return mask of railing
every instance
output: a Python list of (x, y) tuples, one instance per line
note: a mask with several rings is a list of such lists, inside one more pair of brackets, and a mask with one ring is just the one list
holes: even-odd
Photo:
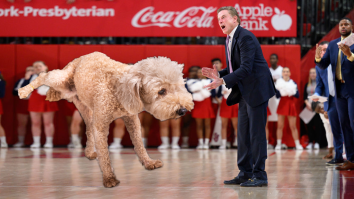
[(354, 9), (354, 0), (298, 0), (298, 20), (298, 38), (302, 48), (302, 55), (303, 55), (334, 27), (338, 24), (340, 19), (344, 17), (350, 10)]

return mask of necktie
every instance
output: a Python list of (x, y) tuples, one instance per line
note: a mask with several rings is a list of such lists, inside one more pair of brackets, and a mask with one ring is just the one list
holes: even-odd
[(231, 74), (233, 71), (231, 61), (231, 57), (229, 47), (230, 36), (228, 35), (226, 39), (226, 44), (228, 56), (229, 68)]
[(328, 76), (328, 80), (329, 94), (334, 97), (335, 95), (334, 85), (333, 78), (332, 67), (330, 64), (327, 69)]

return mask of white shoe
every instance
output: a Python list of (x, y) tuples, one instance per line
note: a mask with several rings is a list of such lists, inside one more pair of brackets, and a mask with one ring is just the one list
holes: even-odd
[(189, 148), (189, 145), (186, 143), (185, 143), (181, 145), (181, 148)]
[(79, 140), (74, 142), (73, 143), (74, 147), (73, 148), (77, 149), (81, 149), (82, 147), (82, 146)]
[(320, 148), (319, 143), (315, 143), (314, 148), (315, 149), (319, 149)]
[(237, 143), (236, 141), (235, 143), (236, 139), (233, 144), (232, 145), (232, 146), (237, 147)]
[(281, 149), (288, 149), (288, 146), (284, 144), (281, 144)]
[(8, 148), (8, 147), (7, 143), (5, 143), (1, 142), (1, 146), (0, 147), (3, 148)]
[(303, 149), (302, 145), (297, 145), (296, 148), (296, 150), (303, 150)]
[(74, 148), (74, 145), (72, 141), (67, 145), (67, 148)]
[(15, 144), (14, 143), (13, 147), (16, 148), (24, 147), (24, 143), (19, 142)]
[(267, 149), (274, 149), (274, 146), (270, 144), (267, 144)]
[(44, 148), (53, 148), (53, 144), (51, 143), (46, 143), (44, 146)]
[(163, 144), (159, 146), (158, 149), (166, 149), (170, 148), (170, 145), (165, 145)]
[(281, 145), (276, 145), (275, 150), (281, 150)]
[(179, 145), (172, 145), (171, 148), (175, 150), (176, 150), (180, 149)]
[(40, 148), (41, 147), (40, 143), (35, 144), (37, 143), (35, 143), (31, 145), (30, 148)]
[(109, 149), (120, 149), (124, 147), (120, 144), (117, 144), (113, 142), (109, 147)]
[(204, 144), (203, 147), (203, 149), (209, 149), (209, 145), (208, 144)]
[(203, 144), (197, 144), (199, 145), (195, 148), (198, 149), (203, 149)]
[(221, 145), (219, 148), (219, 150), (225, 150), (226, 148), (226, 146), (225, 145)]
[(309, 143), (306, 147), (306, 149), (312, 149), (313, 147), (313, 143)]

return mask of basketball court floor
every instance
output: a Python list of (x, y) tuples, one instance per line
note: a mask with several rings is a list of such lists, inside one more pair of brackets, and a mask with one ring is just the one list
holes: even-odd
[(337, 171), (332, 167), (325, 167), (326, 160), (321, 159), (328, 152), (324, 150), (301, 151), (291, 150), (275, 151), (269, 149), (266, 164), (266, 170), (268, 174), (268, 187), (247, 188), (234, 185), (224, 185), (223, 181), (234, 177), (238, 174), (237, 161), (237, 150), (201, 150), (189, 149), (160, 151), (156, 149), (148, 149), (149, 155), (155, 159), (161, 159), (164, 163), (164, 167), (149, 172), (142, 167), (132, 148), (111, 151), (110, 155), (116, 176), (122, 182), (115, 188), (103, 188), (101, 173), (96, 160), (90, 161), (84, 157), (84, 153), (82, 149), (69, 150), (64, 148), (44, 149), (35, 150), (27, 148), (17, 149), (11, 148), (7, 149), (0, 149), (0, 198), (113, 198), (154, 198), (158, 199), (177, 198), (185, 199), (190, 198), (250, 198), (254, 199), (267, 198), (297, 198), (301, 199), (308, 198), (354, 198), (354, 171)]

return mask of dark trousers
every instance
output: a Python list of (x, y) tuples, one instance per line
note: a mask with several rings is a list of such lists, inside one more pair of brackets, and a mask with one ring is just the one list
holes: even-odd
[(330, 122), (331, 128), (333, 134), (334, 142), (335, 157), (333, 158), (336, 160), (343, 160), (343, 155), (342, 157), (343, 149), (343, 134), (341, 130), (340, 123), (339, 119), (336, 105), (335, 100), (335, 98), (331, 96), (329, 96), (328, 113), (328, 117)]
[(306, 124), (307, 128), (308, 135), (309, 139), (309, 143), (313, 143), (313, 142), (321, 144), (320, 145), (320, 147), (325, 147), (327, 144), (324, 126), (323, 122), (318, 113), (317, 112), (308, 124)]
[(336, 90), (337, 96), (336, 101), (336, 105), (341, 126), (343, 134), (346, 152), (347, 159), (351, 162), (354, 162), (354, 98), (350, 97), (348, 91), (349, 89), (353, 89), (353, 85), (348, 85), (344, 83), (340, 83), (339, 81), (336, 81)]
[(265, 171), (265, 161), (267, 158), (267, 148), (265, 128), (266, 123), (267, 119), (267, 111), (268, 101), (256, 107), (252, 107), (248, 105), (244, 99), (242, 98), (239, 103), (238, 136), (238, 161), (237, 161), (240, 172), (238, 175), (241, 178), (245, 179), (249, 179), (253, 177), (263, 180), (267, 180), (267, 174)]

